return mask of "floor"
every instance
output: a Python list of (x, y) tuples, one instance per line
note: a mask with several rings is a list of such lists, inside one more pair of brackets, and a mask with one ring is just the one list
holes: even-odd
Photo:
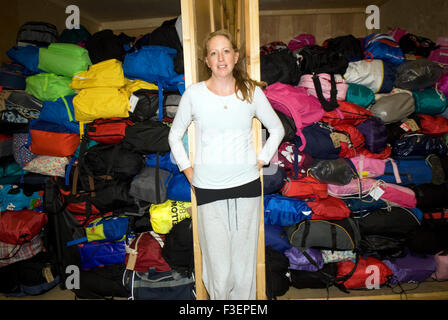
[[(393, 288), (385, 287), (375, 290), (352, 290), (347, 294), (334, 287), (329, 288), (328, 293), (326, 289), (298, 289), (291, 287), (289, 291), (284, 295), (278, 298), (278, 300), (354, 300), (448, 300), (448, 281), (437, 281), (430, 279), (419, 284), (413, 283), (402, 284), (401, 288), (397, 286)], [(0, 294), (0, 300), (75, 300), (75, 296), (73, 292), (69, 290), (62, 290), (58, 285), (56, 287), (44, 294), (36, 296), (30, 296), (18, 298), (14, 297), (7, 297)], [(116, 300), (127, 300), (124, 298), (119, 298)]]

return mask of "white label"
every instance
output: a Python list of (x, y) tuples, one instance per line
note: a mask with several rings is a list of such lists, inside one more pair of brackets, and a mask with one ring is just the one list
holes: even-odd
[(130, 107), (129, 111), (132, 113), (133, 113), (137, 104), (139, 100), (140, 99), (136, 96), (132, 94), (131, 95), (129, 101)]
[(380, 200), (379, 199), (384, 193), (385, 191), (380, 187), (378, 186), (370, 192), (370, 196), (376, 200)]

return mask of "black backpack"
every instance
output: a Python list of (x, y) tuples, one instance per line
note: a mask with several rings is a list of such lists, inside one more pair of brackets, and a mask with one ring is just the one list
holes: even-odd
[(327, 42), (327, 50), (338, 54), (342, 54), (348, 61), (358, 61), (364, 59), (364, 55), (362, 47), (361, 41), (352, 35), (347, 35), (329, 39)]
[(269, 85), (278, 82), (285, 83), (283, 84), (297, 85), (299, 81), (299, 71), (297, 61), (297, 59), (284, 43), (280, 42), (272, 42), (261, 47), (260, 56), (261, 80), (265, 82)]
[(107, 29), (94, 33), (86, 42), (86, 48), (88, 51), (92, 64), (111, 59), (116, 59), (120, 61), (124, 60), (125, 52), (123, 40), (118, 36), (114, 34), (112, 30)]
[(401, 37), (398, 43), (404, 54), (412, 54), (425, 57), (426, 58), (430, 56), (431, 51), (440, 48), (437, 44), (430, 39), (425, 37), (415, 35), (415, 34), (408, 33)]
[(39, 46), (47, 46), (52, 43), (57, 42), (58, 36), (58, 32), (56, 26), (50, 23), (37, 21), (28, 21), (21, 26), (18, 31), (17, 36), (16, 42), (19, 43), (19, 42)]

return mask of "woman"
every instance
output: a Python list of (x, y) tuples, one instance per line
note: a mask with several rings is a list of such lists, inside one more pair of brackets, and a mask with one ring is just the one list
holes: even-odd
[[(205, 61), (212, 75), (206, 80), (189, 86), (183, 95), (169, 135), (170, 150), (179, 167), (193, 187), (197, 199), (199, 240), (202, 253), (203, 281), (211, 299), (227, 300), (242, 299), (256, 299), (256, 268), (258, 233), (260, 218), (261, 190), (260, 169), (269, 162), (277, 151), (284, 134), (284, 129), (280, 121), (260, 87), (261, 83), (249, 79), (239, 58), (239, 52), (228, 31), (221, 30), (209, 34), (205, 41), (204, 50)], [(252, 121), (254, 117), (258, 118), (268, 130), (270, 135), (257, 158), (252, 142)], [(195, 124), (195, 139), (196, 143), (194, 169), (191, 164), (181, 140), (192, 120)]]

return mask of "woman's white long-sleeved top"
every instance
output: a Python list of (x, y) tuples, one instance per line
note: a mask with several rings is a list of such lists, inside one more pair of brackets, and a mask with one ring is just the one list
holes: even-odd
[[(183, 137), (192, 120), (195, 125), (195, 145), (193, 185), (199, 188), (212, 189), (230, 188), (242, 185), (258, 178), (257, 159), (268, 164), (277, 151), (284, 136), (284, 130), (283, 125), (264, 94), (261, 88), (257, 87), (254, 93), (253, 102), (250, 104), (237, 98), (236, 94), (221, 96), (215, 94), (207, 88), (205, 82), (200, 82), (189, 86), (183, 95), (169, 134), (169, 142), (172, 154), (181, 172), (192, 165), (182, 142)], [(254, 117), (259, 119), (269, 132), (269, 136), (257, 158), (253, 144), (252, 127), (252, 121)]]

